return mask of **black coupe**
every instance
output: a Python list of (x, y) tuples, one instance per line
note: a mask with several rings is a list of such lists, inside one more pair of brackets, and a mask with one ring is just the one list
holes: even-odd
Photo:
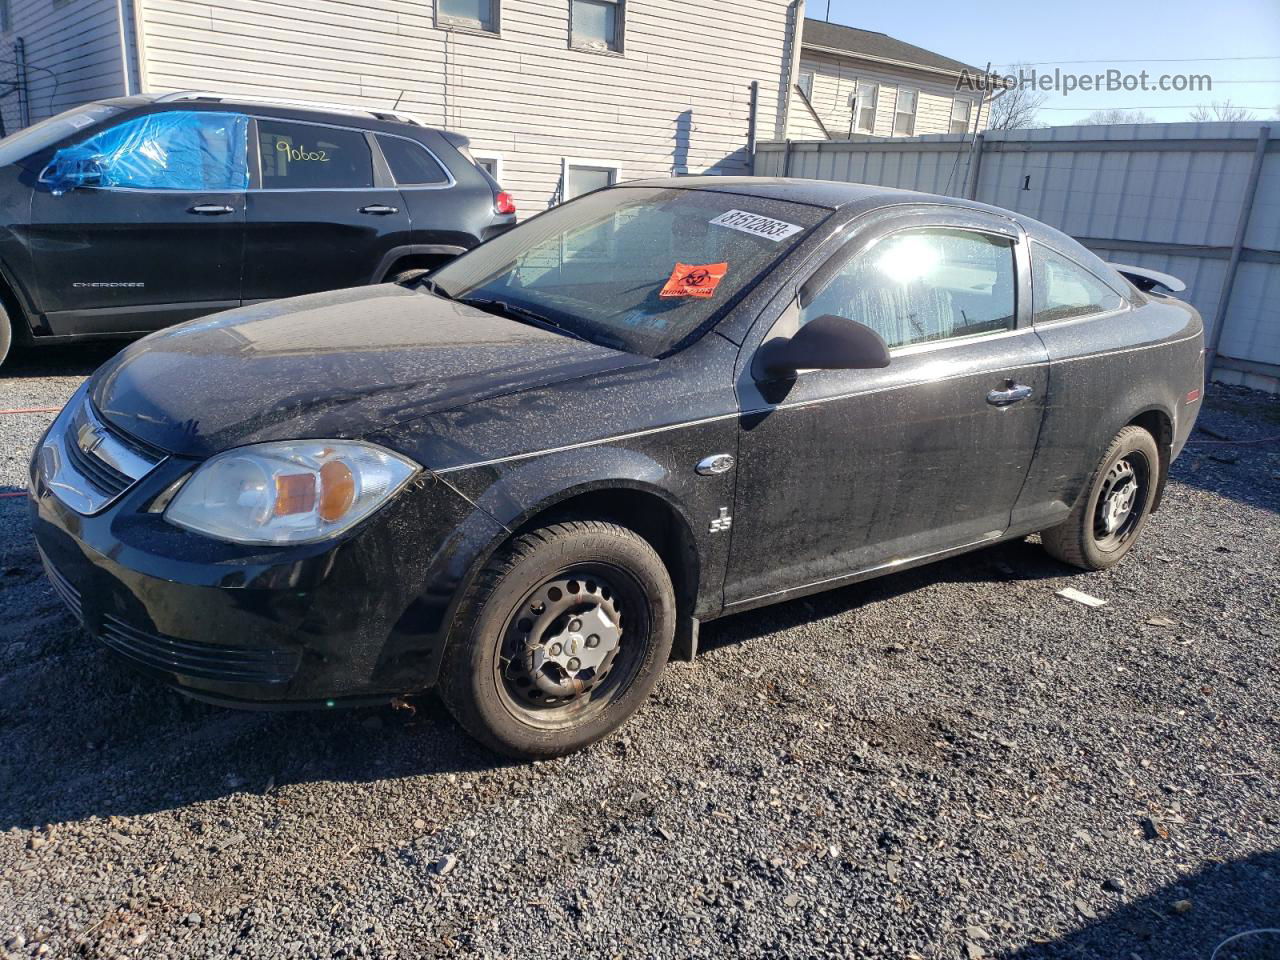
[(94, 637), (121, 656), (194, 696), (229, 704), (314, 705), (382, 701), (435, 686), (462, 725), (492, 748), (525, 758), (561, 755), (601, 739), (644, 703), (673, 647), (694, 651), (700, 622), (1038, 532), (1054, 557), (1089, 570), (1116, 564), (1140, 535), (1200, 409), (1204, 330), (1196, 310), (1167, 294), (1179, 281), (1147, 270), (1111, 267), (1063, 234), (1017, 214), (965, 201), (858, 185), (751, 178), (693, 178), (628, 184), (590, 194), (531, 219), (414, 284), (352, 289), (240, 308), (147, 337), (108, 362), (67, 404), (34, 454), (29, 511), (51, 582)]

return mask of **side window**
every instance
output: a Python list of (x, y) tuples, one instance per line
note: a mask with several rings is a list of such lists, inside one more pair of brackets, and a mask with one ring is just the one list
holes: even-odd
[(361, 131), (284, 121), (260, 119), (258, 123), (262, 186), (267, 189), (333, 189), (373, 187), (372, 155), (366, 138)]
[(159, 190), (208, 191), (245, 190), (248, 180), (246, 153), (248, 119), (240, 114), (198, 111), (172, 111), (141, 116), (101, 131), (82, 143), (57, 151), (47, 170), (77, 168), (81, 173), (82, 183), (93, 186)]
[(801, 311), (800, 323), (828, 313), (859, 321), (879, 332), (890, 348), (950, 338), (1012, 330), (1016, 321), (1015, 299), (1016, 277), (1012, 239), (971, 231), (946, 228), (926, 228), (889, 235), (852, 258)]
[(1034, 323), (1042, 323), (1116, 310), (1123, 305), (1123, 298), (1091, 273), (1065, 257), (1037, 243), (1032, 245)]
[(399, 185), (435, 185), (448, 183), (448, 176), (444, 169), (423, 146), (406, 138), (378, 135), (377, 140), (394, 178)]

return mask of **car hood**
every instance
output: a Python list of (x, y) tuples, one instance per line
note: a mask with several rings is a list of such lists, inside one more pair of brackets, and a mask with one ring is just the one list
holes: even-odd
[(485, 399), (655, 361), (499, 317), (425, 293), (389, 284), (311, 295), (228, 311), (148, 336), (122, 351), (95, 374), (90, 390), (101, 416), (131, 436), (169, 453), (202, 457), (246, 443), (298, 438), (357, 438), (438, 412)]

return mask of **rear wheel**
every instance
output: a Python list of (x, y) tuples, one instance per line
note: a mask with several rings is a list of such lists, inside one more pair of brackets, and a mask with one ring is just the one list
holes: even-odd
[(440, 682), (441, 697), (462, 726), (492, 749), (519, 758), (543, 758), (567, 754), (596, 742), (621, 725), (648, 697), (669, 655), (675, 624), (674, 594), (669, 574), (653, 548), (634, 531), (603, 521), (570, 521), (543, 527), (514, 539), (483, 572), (459, 612), (458, 628), (445, 656)]
[(1101, 570), (1114, 565), (1132, 548), (1147, 521), (1155, 495), (1159, 466), (1159, 453), (1154, 438), (1143, 428), (1131, 425), (1122, 429), (1113, 440), (1092, 477), (1088, 491), (1063, 523), (1041, 533), (1043, 545), (1050, 554), (1061, 561), (1089, 570)]

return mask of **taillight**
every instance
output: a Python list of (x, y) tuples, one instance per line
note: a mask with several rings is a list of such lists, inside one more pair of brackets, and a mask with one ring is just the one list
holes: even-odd
[(517, 211), (516, 205), (511, 195), (505, 191), (501, 191), (496, 194), (494, 204), (495, 211), (501, 215), (514, 215)]

